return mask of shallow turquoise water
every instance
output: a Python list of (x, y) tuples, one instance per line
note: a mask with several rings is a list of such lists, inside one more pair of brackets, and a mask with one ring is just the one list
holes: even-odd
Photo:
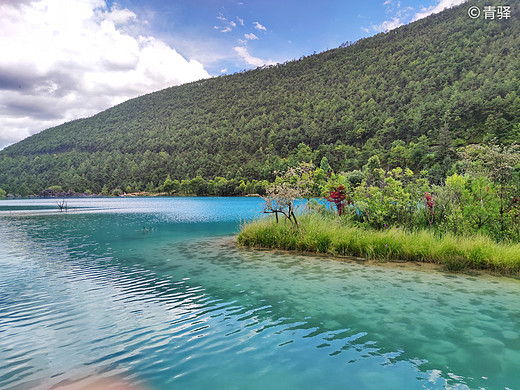
[(86, 199), (68, 200), (69, 212), (58, 213), (55, 200), (0, 200), (0, 389), (47, 389), (57, 385), (87, 383), (94, 378), (119, 378), (148, 390), (189, 389), (520, 389), (520, 281), (511, 279), (413, 270), (401, 267), (382, 267), (316, 257), (240, 249), (233, 245), (233, 236), (241, 220), (260, 215), (262, 200), (254, 198), (165, 198), (157, 199)]

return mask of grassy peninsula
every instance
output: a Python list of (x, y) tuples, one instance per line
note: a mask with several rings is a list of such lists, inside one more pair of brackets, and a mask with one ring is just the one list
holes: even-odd
[(237, 240), (243, 246), (270, 248), (327, 254), (335, 256), (350, 256), (382, 261), (411, 261), (435, 263), (444, 265), (448, 270), (457, 271), (468, 269), (485, 270), (511, 275), (520, 273), (520, 244), (498, 243), (483, 235), (456, 236), (448, 233), (440, 236), (427, 230), (409, 231), (396, 227), (383, 230), (366, 229), (342, 223), (339, 219), (313, 213), (302, 216), (299, 220), (299, 225), (288, 223), (276, 223), (275, 218), (265, 218), (244, 224)]
[[(361, 171), (336, 174), (325, 167), (313, 169), (312, 165), (306, 164), (284, 171), (266, 190), (264, 213), (274, 214), (274, 218), (262, 219), (244, 225), (237, 239), (241, 245), (323, 253), (345, 256), (355, 256), (384, 261), (393, 260), (429, 262), (442, 264), (450, 270), (481, 269), (508, 274), (520, 274), (520, 146), (514, 144), (508, 147), (474, 145), (459, 149), (460, 163), (456, 172), (450, 175), (440, 184), (431, 183), (423, 172), (417, 174), (409, 169), (383, 169), (377, 156), (371, 158)], [(297, 212), (298, 204), (305, 207), (303, 211)], [(315, 200), (318, 192), (323, 200)]]

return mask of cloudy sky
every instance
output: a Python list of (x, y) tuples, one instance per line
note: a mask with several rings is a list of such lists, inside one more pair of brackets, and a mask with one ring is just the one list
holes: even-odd
[(466, 0), (324, 0), (318, 1), (296, 0), (121, 0), (116, 2), (109, 0), (0, 0), (0, 122), (0, 149), (39, 131), (74, 119), (89, 116), (133, 97), (175, 85), (293, 59), (336, 47), (347, 41), (355, 41), (418, 19)]

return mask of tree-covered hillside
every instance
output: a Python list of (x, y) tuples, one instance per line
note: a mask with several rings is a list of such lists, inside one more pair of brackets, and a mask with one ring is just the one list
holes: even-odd
[(131, 100), (89, 118), (78, 120), (49, 129), (0, 151), (0, 188), (11, 193), (30, 194), (54, 185), (77, 191), (122, 188), (141, 190), (162, 184), (168, 175), (173, 179), (200, 176), (206, 179), (218, 176), (266, 180), (273, 180), (273, 173), (300, 162), (313, 160), (317, 165), (325, 156), (335, 172), (360, 169), (372, 155), (378, 154), (384, 168), (407, 167), (415, 171), (428, 170), (431, 181), (440, 181), (451, 168), (456, 158), (453, 148), (471, 143), (481, 143), (496, 138), (498, 142), (507, 144), (520, 139), (520, 1), (511, 0), (511, 18), (501, 20), (471, 19), (466, 12), (472, 4), (482, 8), (493, 3), (488, 1), (471, 1), (408, 25), (349, 45), (282, 64), (170, 88)]

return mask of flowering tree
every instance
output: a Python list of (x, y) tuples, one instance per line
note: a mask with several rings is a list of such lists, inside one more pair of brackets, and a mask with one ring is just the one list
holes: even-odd
[(430, 226), (432, 225), (435, 212), (434, 207), (435, 209), (435, 204), (432, 196), (429, 192), (425, 192), (424, 196), (425, 196), (426, 215)]
[(266, 189), (266, 196), (262, 198), (265, 200), (264, 213), (274, 213), (278, 224), (279, 213), (287, 219), (296, 225), (298, 224), (295, 213), (295, 201), (299, 198), (305, 198), (309, 196), (312, 190), (309, 179), (309, 175), (312, 170), (312, 165), (307, 163), (301, 163), (298, 167), (290, 168), (282, 175), (277, 177), (276, 181)]
[(332, 187), (329, 193), (326, 197), (326, 200), (332, 203), (334, 203), (339, 215), (343, 215), (345, 211), (345, 206), (347, 197), (346, 190), (344, 186), (340, 184), (340, 185), (336, 187)]
[(262, 198), (265, 200), (264, 213), (271, 214), (275, 214), (275, 215), (278, 224), (280, 214), (293, 223), (298, 224), (294, 212), (295, 207), (294, 202), (299, 196), (299, 192), (295, 189), (290, 187), (288, 183), (284, 182), (279, 184), (274, 184), (269, 187), (266, 192), (266, 196)]

